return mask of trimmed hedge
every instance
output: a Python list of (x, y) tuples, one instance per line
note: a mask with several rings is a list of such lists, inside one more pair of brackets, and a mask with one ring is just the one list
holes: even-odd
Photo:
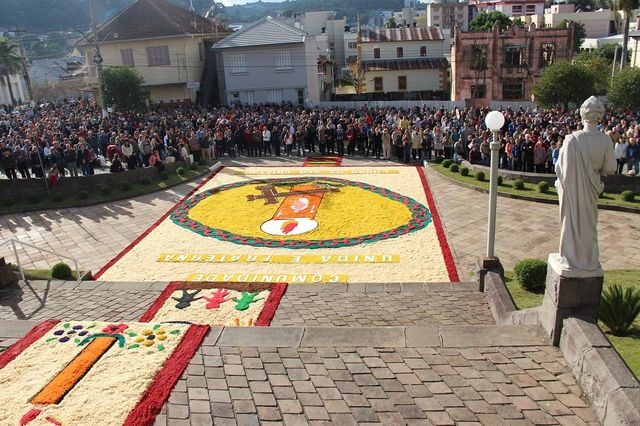
[(444, 168), (448, 168), (453, 164), (453, 160), (450, 159), (446, 159), (441, 162), (443, 163), (441, 163)]
[(630, 202), (634, 201), (635, 195), (633, 191), (630, 190), (626, 190), (621, 193), (621, 199), (624, 201)]
[(470, 172), (469, 168), (467, 167), (461, 167), (460, 170), (460, 175), (463, 176), (468, 176)]
[(72, 277), (72, 272), (70, 266), (63, 262), (59, 262), (54, 265), (51, 270), (51, 274), (52, 278), (59, 279), (67, 279)]
[(485, 180), (485, 173), (482, 171), (476, 171), (474, 176), (475, 180), (479, 181), (481, 182)]
[(514, 271), (517, 280), (521, 287), (528, 291), (538, 292), (544, 290), (546, 283), (545, 283), (547, 271), (547, 263), (539, 259), (524, 259), (515, 264)]
[(513, 188), (517, 190), (523, 190), (525, 187), (524, 181), (520, 179), (516, 179), (513, 184)]
[(538, 188), (538, 192), (543, 193), (547, 193), (549, 189), (549, 185), (548, 182), (544, 181), (540, 181), (537, 186)]
[(459, 169), (459, 165), (455, 163), (453, 163), (449, 166), (449, 170), (454, 173), (458, 173)]

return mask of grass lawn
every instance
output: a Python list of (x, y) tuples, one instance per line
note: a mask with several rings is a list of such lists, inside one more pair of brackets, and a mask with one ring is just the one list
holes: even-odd
[(194, 170), (184, 166), (184, 172), (181, 176), (174, 172), (168, 174), (167, 178), (163, 180), (156, 176), (147, 183), (142, 181), (132, 182), (128, 188), (122, 186), (104, 189), (102, 184), (92, 188), (87, 188), (87, 198), (82, 199), (78, 197), (64, 196), (60, 199), (56, 199), (55, 187), (51, 192), (51, 196), (31, 199), (27, 198), (0, 201), (0, 214), (5, 214), (39, 210), (55, 209), (84, 206), (105, 203), (117, 200), (126, 199), (165, 189), (201, 176), (207, 175), (210, 171), (207, 165), (197, 165)]
[[(638, 317), (630, 335), (623, 337), (619, 337), (609, 334), (607, 328), (601, 323), (598, 324), (612, 344), (637, 377), (640, 377), (640, 317)], [(522, 289), (515, 279), (514, 273), (510, 271), (505, 273), (505, 281), (508, 289), (516, 304), (519, 309), (524, 309), (541, 305), (543, 297), (543, 293), (533, 293)], [(605, 272), (604, 282), (605, 290), (609, 285), (618, 284), (624, 288), (633, 287), (640, 289), (640, 270), (613, 270)]]
[[(539, 192), (537, 184), (525, 183), (524, 189), (518, 190), (513, 187), (514, 180), (504, 179), (502, 185), (497, 187), (499, 193), (520, 195), (545, 200), (557, 201), (558, 197), (557, 192), (554, 186), (550, 185), (548, 191), (544, 193)], [(489, 174), (485, 173), (485, 181), (477, 181), (474, 176), (473, 170), (470, 170), (469, 176), (463, 176), (458, 173), (453, 172), (439, 164), (431, 162), (431, 169), (447, 177), (462, 183), (487, 190), (489, 189)], [(621, 199), (619, 194), (614, 194), (604, 193), (599, 200), (599, 204), (606, 205), (612, 205), (630, 207), (640, 209), (640, 194), (636, 194), (634, 201), (628, 202)]]

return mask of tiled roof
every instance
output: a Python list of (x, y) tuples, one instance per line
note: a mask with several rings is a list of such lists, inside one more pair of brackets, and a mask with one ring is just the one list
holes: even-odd
[(102, 42), (106, 42), (176, 36), (191, 34), (210, 34), (217, 33), (226, 34), (230, 32), (221, 25), (216, 26), (214, 23), (195, 13), (173, 4), (166, 0), (138, 0), (98, 28), (98, 39)]
[(414, 59), (375, 60), (373, 61), (362, 61), (362, 66), (364, 71), (386, 71), (409, 70), (417, 70), (432, 69), (447, 68), (449, 64), (446, 58), (416, 58)]
[(222, 49), (229, 48), (258, 46), (297, 43), (303, 43), (307, 33), (284, 23), (274, 18), (267, 16), (246, 26), (217, 43), (212, 47)]
[(415, 27), (406, 28), (405, 26), (400, 28), (385, 28), (370, 30), (364, 30), (361, 34), (361, 40), (363, 43), (372, 42), (387, 42), (410, 41), (431, 41), (444, 40), (443, 34), (440, 28), (436, 27), (421, 28)]

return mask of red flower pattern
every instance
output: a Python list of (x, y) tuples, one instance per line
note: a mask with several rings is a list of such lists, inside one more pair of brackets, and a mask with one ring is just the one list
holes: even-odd
[(121, 333), (129, 327), (125, 324), (121, 323), (122, 324), (111, 324), (107, 326), (103, 329), (103, 333), (112, 334), (119, 334)]

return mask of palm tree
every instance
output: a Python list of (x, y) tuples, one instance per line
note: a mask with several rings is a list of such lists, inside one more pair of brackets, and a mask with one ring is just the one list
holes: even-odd
[(5, 38), (0, 38), (0, 77), (2, 84), (6, 85), (8, 88), (12, 104), (15, 105), (16, 101), (13, 92), (10, 80), (10, 75), (16, 74), (21, 68), (21, 57), (16, 53), (18, 48), (16, 44)]
[(626, 54), (628, 47), (629, 32), (631, 12), (639, 7), (640, 0), (616, 0), (616, 9), (624, 12), (624, 19), (623, 40), (622, 53), (620, 63), (620, 70), (626, 65), (626, 60), (627, 56)]
[(395, 17), (389, 17), (385, 20), (384, 25), (384, 27), (387, 28), (397, 28), (397, 23)]

